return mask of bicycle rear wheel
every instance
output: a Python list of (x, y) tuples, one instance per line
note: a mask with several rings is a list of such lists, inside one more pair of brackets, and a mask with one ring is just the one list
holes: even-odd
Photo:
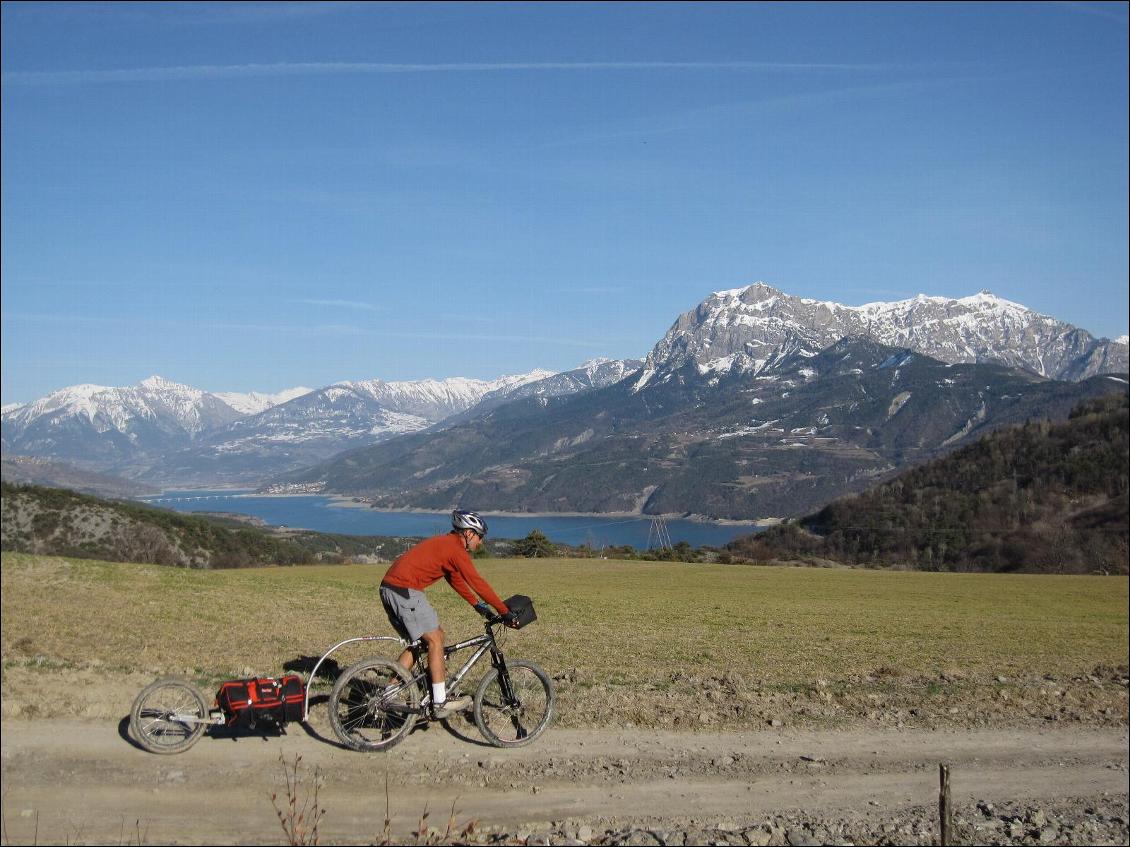
[(522, 660), (506, 661), (506, 678), (500, 675), (498, 668), (492, 668), (481, 681), (474, 696), (473, 713), (476, 726), (488, 742), (497, 747), (519, 747), (530, 743), (544, 731), (552, 718), (555, 702), (555, 693), (549, 677), (534, 663)]
[(382, 658), (368, 658), (360, 661), (346, 669), (337, 680), (330, 694), (329, 713), (331, 726), (342, 743), (354, 750), (365, 752), (389, 749), (401, 741), (413, 728), (419, 712), (419, 691), (408, 674), (398, 663)]
[(195, 686), (186, 680), (175, 678), (163, 678), (152, 683), (141, 691), (133, 703), (130, 715), (130, 733), (136, 742), (149, 752), (160, 754), (176, 754), (188, 749), (201, 737), (209, 720), (209, 710), (203, 696)]

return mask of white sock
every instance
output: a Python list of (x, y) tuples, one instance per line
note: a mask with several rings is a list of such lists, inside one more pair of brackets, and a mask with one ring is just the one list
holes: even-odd
[(433, 705), (440, 705), (446, 702), (446, 686), (445, 682), (431, 682), (432, 699)]

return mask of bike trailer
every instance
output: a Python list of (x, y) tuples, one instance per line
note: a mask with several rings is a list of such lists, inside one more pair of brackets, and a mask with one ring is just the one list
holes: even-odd
[(290, 721), (301, 721), (304, 717), (306, 686), (301, 677), (296, 675), (287, 675), (280, 678), (256, 678), (223, 682), (216, 695), (216, 706), (222, 711), (227, 726), (252, 729), (260, 720), (282, 725)]
[(532, 599), (524, 595), (515, 595), (505, 600), (504, 601), (508, 609), (515, 617), (517, 621), (517, 628), (521, 628), (535, 621), (537, 617)]

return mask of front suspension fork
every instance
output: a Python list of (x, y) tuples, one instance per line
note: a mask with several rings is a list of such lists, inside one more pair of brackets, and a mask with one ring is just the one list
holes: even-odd
[(518, 701), (514, 693), (504, 655), (495, 649), (492, 653), (492, 662), (498, 672), (499, 684), (504, 703), (510, 707), (517, 707), (521, 705)]

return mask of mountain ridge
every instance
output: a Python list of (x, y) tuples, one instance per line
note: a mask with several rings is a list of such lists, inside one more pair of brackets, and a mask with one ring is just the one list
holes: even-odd
[(643, 391), (632, 376), (602, 389), (556, 398), (531, 397), (514, 400), (469, 420), (345, 453), (304, 471), (277, 479), (272, 490), (318, 490), (368, 499), (375, 507), (440, 509), (459, 506), (514, 512), (631, 512), (645, 514), (691, 514), (747, 520), (794, 515), (979, 436), (994, 427), (1036, 416), (1063, 417), (1078, 400), (1112, 390), (1112, 377), (1094, 377), (1076, 383), (1046, 379), (1031, 372), (990, 363), (950, 364), (857, 337), (843, 339), (814, 355), (801, 346), (779, 356), (768, 370), (701, 372), (693, 361), (652, 381)]
[[(536, 371), (486, 380), (457, 377), (413, 381), (345, 380), (313, 391), (300, 388), (269, 394), (214, 394), (153, 376), (130, 388), (83, 385), (62, 389), (29, 404), (4, 408), (1, 446), (4, 454), (26, 454), (68, 462), (83, 468), (167, 486), (250, 485), (324, 461), (335, 454), (438, 427), (449, 429), (478, 416), (511, 414), (502, 410), (511, 402), (532, 401), (549, 410), (560, 397), (598, 391), (624, 380), (645, 397), (641, 409), (661, 408), (655, 400), (676, 382), (699, 383), (702, 390), (737, 377), (754, 378), (815, 356), (843, 338), (856, 338), (911, 351), (944, 363), (994, 363), (1060, 379), (1084, 381), (1098, 374), (1130, 371), (1124, 340), (1096, 339), (1087, 332), (986, 292), (960, 298), (926, 296), (854, 306), (788, 295), (762, 282), (713, 294), (679, 317), (643, 360), (594, 360), (568, 372)], [(648, 410), (630, 423), (647, 431)]]
[[(273, 394), (226, 394), (243, 412), (208, 392), (153, 375), (135, 386), (119, 388), (87, 384), (61, 389), (31, 403), (14, 406), (3, 413), (3, 454), (31, 455), (68, 462), (84, 470), (109, 473), (164, 486), (256, 484), (265, 477), (320, 461), (338, 452), (425, 428), (477, 405), (485, 396), (502, 403), (507, 393), (559, 376), (550, 371), (537, 369), (528, 373), (504, 375), (492, 380), (457, 377), (411, 381), (360, 380), (339, 382), (316, 390), (296, 388)], [(585, 390), (579, 381), (559, 390)]]
[(762, 281), (746, 287), (716, 292), (679, 317), (646, 357), (639, 387), (644, 387), (655, 375), (692, 362), (702, 371), (737, 368), (757, 372), (782, 346), (800, 343), (812, 350), (822, 349), (842, 337), (862, 336), (893, 347), (905, 347), (947, 363), (994, 362), (1025, 368), (1043, 376), (1078, 380), (1101, 373), (1123, 373), (1130, 369), (1127, 345), (1110, 339), (1096, 339), (1090, 333), (984, 291), (961, 299), (919, 295), (910, 299), (853, 306), (788, 295)]

